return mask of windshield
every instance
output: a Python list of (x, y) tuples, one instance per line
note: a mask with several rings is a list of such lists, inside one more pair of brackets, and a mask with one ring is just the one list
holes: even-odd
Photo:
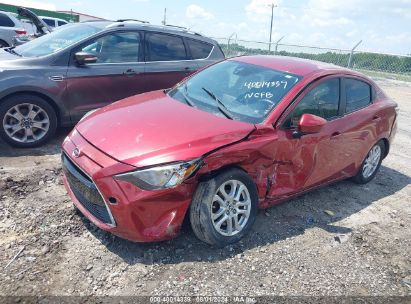
[(57, 28), (51, 33), (38, 38), (16, 47), (13, 49), (16, 53), (25, 57), (38, 57), (51, 54), (67, 47), (77, 42), (102, 30), (103, 26), (97, 26), (97, 24), (83, 23), (85, 24), (70, 24)]
[(202, 110), (214, 113), (220, 116), (251, 123), (261, 123), (267, 116), (279, 103), (282, 99), (295, 85), (302, 77), (278, 71), (260, 66), (229, 60), (214, 65), (195, 75), (179, 85), (167, 94), (177, 100)]

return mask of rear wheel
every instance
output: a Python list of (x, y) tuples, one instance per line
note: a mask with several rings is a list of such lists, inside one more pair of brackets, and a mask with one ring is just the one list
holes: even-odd
[(0, 40), (0, 48), (9, 47), (8, 43), (2, 40)]
[(230, 169), (205, 182), (200, 182), (194, 196), (190, 210), (190, 221), (194, 232), (199, 239), (212, 245), (222, 247), (228, 244), (237, 242), (250, 230), (255, 219), (257, 212), (258, 196), (256, 186), (249, 176), (244, 172), (238, 169)]
[(0, 136), (7, 142), (13, 146), (25, 148), (38, 146), (44, 143), (54, 134), (57, 127), (57, 119), (55, 111), (45, 100), (38, 96), (25, 94), (21, 94), (10, 97), (0, 103), (0, 121), (1, 125), (0, 132)]
[(385, 151), (385, 145), (383, 141), (379, 141), (378, 143), (374, 145), (368, 153), (359, 170), (357, 174), (353, 179), (356, 183), (363, 184), (367, 183), (373, 179), (377, 173), (380, 167)]

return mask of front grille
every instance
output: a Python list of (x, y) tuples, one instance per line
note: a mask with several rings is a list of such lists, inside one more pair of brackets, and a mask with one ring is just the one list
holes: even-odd
[(68, 182), (71, 189), (78, 201), (94, 216), (99, 220), (104, 223), (109, 224), (113, 224), (108, 210), (105, 203), (96, 186), (92, 180), (84, 173), (63, 153), (62, 155), (63, 169)]

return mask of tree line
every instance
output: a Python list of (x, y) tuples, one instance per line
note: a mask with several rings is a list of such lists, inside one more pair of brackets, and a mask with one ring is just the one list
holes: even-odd
[[(400, 56), (381, 54), (362, 52), (355, 52), (352, 57), (351, 66), (356, 69), (403, 74), (411, 74), (411, 56)], [(254, 55), (258, 54), (263, 55), (276, 55), (297, 57), (325, 62), (347, 67), (349, 62), (350, 53), (342, 53), (335, 51), (329, 51), (315, 54), (311, 53), (280, 50), (276, 52), (257, 48), (248, 48), (238, 44), (234, 43), (229, 45), (225, 44), (220, 44), (226, 55), (227, 56), (246, 55)]]

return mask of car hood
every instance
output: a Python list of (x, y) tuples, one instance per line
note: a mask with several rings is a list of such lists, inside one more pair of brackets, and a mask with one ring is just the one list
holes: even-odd
[(223, 146), (243, 139), (255, 129), (254, 125), (229, 119), (196, 109), (173, 99), (160, 90), (127, 98), (98, 110), (81, 121), (76, 127), (77, 131), (90, 143), (105, 153), (117, 160), (137, 167), (141, 167), (170, 162), (193, 159), (201, 156), (206, 153)]
[(0, 49), (0, 63), (2, 63), (2, 61), (7, 61), (5, 62), (12, 60), (17, 60), (22, 58), (20, 57), (15, 55), (3, 49)]

